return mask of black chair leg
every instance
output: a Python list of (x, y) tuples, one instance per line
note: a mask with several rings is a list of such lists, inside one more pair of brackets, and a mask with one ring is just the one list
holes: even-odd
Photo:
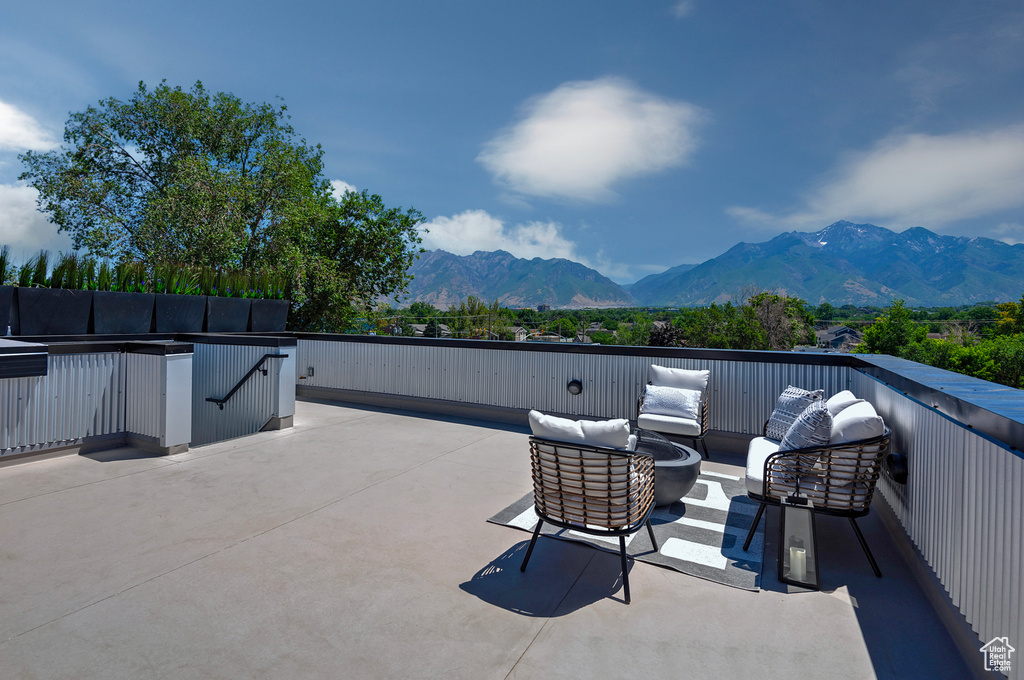
[(525, 571), (528, 562), (531, 556), (536, 541), (540, 533), (543, 522), (543, 520), (539, 519), (532, 538), (523, 562), (521, 566), (521, 572)]
[(704, 439), (702, 438), (697, 441), (699, 441), (703, 450), (703, 456), (706, 460), (710, 458), (708, 448)]
[(756, 514), (745, 541), (743, 548), (744, 551), (747, 551), (766, 506), (766, 503), (760, 503)]
[(626, 551), (625, 536), (619, 536), (623, 584), (624, 596), (624, 600), (627, 605), (630, 603), (630, 595), (628, 579), (628, 568)]
[(864, 552), (868, 559), (875, 575), (880, 578), (882, 577), (880, 570), (860, 530), (858, 525), (853, 517), (850, 517), (849, 520)]
[(646, 524), (650, 539), (653, 546), (654, 551), (657, 552), (659, 551), (659, 546), (657, 540), (653, 531), (652, 525), (649, 519)]

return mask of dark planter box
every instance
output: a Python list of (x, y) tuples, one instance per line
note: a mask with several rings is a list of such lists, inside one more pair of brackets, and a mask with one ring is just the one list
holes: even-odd
[(207, 296), (197, 295), (156, 294), (155, 299), (154, 324), (154, 333), (193, 333), (202, 332), (206, 313), (207, 303)]
[(243, 332), (247, 330), (250, 312), (251, 300), (246, 298), (207, 297), (206, 319), (204, 326), (204, 332)]
[(150, 332), (153, 320), (155, 294), (149, 293), (138, 293), (103, 291), (96, 291), (93, 295), (93, 317), (92, 332), (96, 334), (141, 334)]
[(92, 308), (93, 291), (22, 287), (18, 287), (14, 295), (14, 306), (12, 312), (12, 334), (27, 336), (42, 335), (82, 335), (88, 333)]
[(14, 286), (0, 286), (0, 335), (7, 335), (8, 325), (13, 328), (14, 322), (12, 318), (12, 314)]
[(289, 304), (287, 300), (252, 299), (251, 304), (251, 311), (248, 330), (252, 332), (281, 332), (285, 330)]

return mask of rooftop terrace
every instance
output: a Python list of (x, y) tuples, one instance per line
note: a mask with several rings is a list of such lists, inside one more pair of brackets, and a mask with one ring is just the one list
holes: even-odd
[[(127, 447), (0, 468), (0, 667), (3, 678), (475, 678), (661, 677), (962, 678), (971, 675), (877, 511), (860, 521), (885, 577), (874, 578), (845, 519), (819, 518), (822, 592), (789, 592), (774, 579), (773, 539), (776, 510), (770, 510), (761, 593), (739, 590), (640, 562), (631, 562), (632, 605), (622, 605), (618, 557), (580, 545), (541, 539), (526, 574), (517, 569), (530, 535), (485, 520), (530, 490), (527, 431), (514, 425), (355, 405), (300, 400), (295, 406), (294, 427), (216, 443), (160, 458)], [(705, 469), (742, 475), (742, 460), (713, 446)]]

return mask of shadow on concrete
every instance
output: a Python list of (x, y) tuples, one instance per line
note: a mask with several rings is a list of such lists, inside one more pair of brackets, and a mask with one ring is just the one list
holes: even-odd
[(119, 447), (117, 448), (107, 449), (78, 454), (82, 457), (102, 463), (157, 458), (165, 457), (162, 454), (152, 453), (129, 447)]
[(537, 542), (526, 572), (519, 571), (530, 541), (519, 542), (482, 568), (468, 581), (459, 585), (460, 589), (494, 606), (528, 617), (554, 617), (563, 616), (606, 598), (621, 599), (622, 579), (618, 556), (571, 542), (542, 537)]

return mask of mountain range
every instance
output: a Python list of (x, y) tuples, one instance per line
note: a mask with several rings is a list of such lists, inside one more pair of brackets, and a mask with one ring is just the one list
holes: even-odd
[(507, 307), (535, 307), (543, 303), (558, 308), (613, 307), (633, 306), (634, 302), (628, 293), (620, 286), (595, 270), (566, 259), (517, 258), (505, 251), (478, 251), (466, 256), (457, 256), (441, 249), (423, 254), (411, 267), (412, 281), (407, 302), (422, 301), (444, 310), (472, 295), (488, 303), (494, 300)]
[(879, 226), (839, 221), (817, 232), (786, 232), (762, 243), (739, 243), (721, 255), (699, 264), (682, 264), (621, 287), (594, 270), (566, 259), (519, 259), (504, 251), (480, 252), (460, 257), (440, 250), (427, 253), (412, 267), (414, 278), (408, 302), (421, 300), (442, 308), (474, 295), (486, 301), (497, 300), (507, 306), (534, 306), (547, 303), (553, 307), (694, 306), (739, 299), (752, 290), (772, 290), (801, 298), (809, 302), (883, 306), (898, 297), (918, 306), (958, 305), (991, 300), (1017, 300), (1024, 291), (1024, 244), (1011, 245), (988, 238), (945, 236), (917, 227), (898, 233)]

